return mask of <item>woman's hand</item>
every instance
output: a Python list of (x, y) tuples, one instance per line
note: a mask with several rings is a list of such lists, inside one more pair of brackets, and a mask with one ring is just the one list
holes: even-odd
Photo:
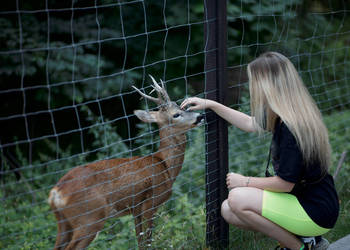
[(253, 123), (253, 119), (252, 117), (241, 112), (230, 108), (213, 100), (208, 99), (204, 99), (196, 97), (190, 97), (182, 102), (180, 106), (181, 109), (185, 109), (187, 107), (186, 111), (197, 110), (210, 109), (227, 121), (238, 128), (247, 132), (254, 132), (257, 130)]
[(201, 110), (206, 109), (211, 107), (209, 107), (211, 100), (199, 98), (197, 97), (192, 97), (184, 100), (180, 106), (181, 109), (183, 109), (187, 106), (190, 106), (185, 110), (189, 111), (194, 110)]
[(243, 187), (247, 186), (247, 178), (249, 178), (240, 174), (234, 173), (228, 173), (227, 176), (226, 181), (227, 187), (228, 189), (232, 189), (238, 187)]

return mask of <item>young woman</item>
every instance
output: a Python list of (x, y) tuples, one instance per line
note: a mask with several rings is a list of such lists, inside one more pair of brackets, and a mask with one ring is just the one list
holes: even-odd
[[(234, 126), (248, 132), (256, 132), (269, 131), (273, 133), (271, 146), (272, 164), (274, 168), (275, 176), (265, 177), (249, 177), (234, 173), (227, 173), (227, 186), (230, 190), (228, 197), (223, 203), (221, 209), (222, 215), (227, 222), (243, 229), (261, 232), (277, 241), (287, 249), (307, 249), (300, 237), (323, 235), (335, 225), (339, 211), (339, 203), (332, 176), (327, 173), (330, 165), (331, 152), (327, 129), (324, 125), (320, 111), (307, 90), (292, 63), (284, 56), (275, 52), (267, 52), (250, 63), (247, 68), (251, 101), (251, 116), (232, 109), (214, 101), (195, 97), (186, 99), (181, 105), (182, 109), (189, 106), (189, 110), (211, 109)], [(320, 249), (321, 245), (327, 245), (324, 238), (312, 249)]]

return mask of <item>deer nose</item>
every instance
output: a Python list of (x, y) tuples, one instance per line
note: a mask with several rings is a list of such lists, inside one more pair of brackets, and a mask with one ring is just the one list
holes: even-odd
[(204, 123), (204, 115), (199, 115), (196, 119), (195, 125), (196, 124), (197, 124), (203, 121)]

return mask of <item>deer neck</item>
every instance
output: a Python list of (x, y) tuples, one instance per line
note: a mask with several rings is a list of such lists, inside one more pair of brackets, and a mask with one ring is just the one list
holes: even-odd
[(159, 148), (156, 154), (159, 158), (163, 159), (166, 165), (168, 172), (173, 182), (175, 179), (181, 170), (184, 159), (184, 155), (186, 147), (186, 136), (185, 132), (175, 132), (173, 128), (169, 127), (161, 128), (159, 133), (160, 137), (160, 143)]

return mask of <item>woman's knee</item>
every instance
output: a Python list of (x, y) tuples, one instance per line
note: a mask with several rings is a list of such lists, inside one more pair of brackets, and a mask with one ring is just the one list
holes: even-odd
[(242, 225), (242, 223), (230, 208), (228, 204), (228, 200), (227, 199), (222, 203), (221, 208), (221, 214), (223, 218), (224, 218), (227, 223), (240, 227), (244, 227)]
[(244, 197), (244, 193), (242, 189), (243, 188), (233, 188), (229, 193), (227, 201), (227, 205), (228, 205), (231, 211), (235, 212), (241, 210), (243, 205), (244, 201), (247, 197)]
[(228, 204), (228, 200), (227, 199), (222, 203), (221, 208), (221, 213), (222, 217), (226, 220), (230, 217), (229, 216), (232, 212)]
[(241, 211), (248, 210), (253, 211), (257, 213), (260, 213), (262, 204), (262, 197), (263, 191), (258, 189), (252, 188), (234, 188), (229, 192), (228, 201), (228, 205), (233, 212), (237, 214), (243, 212)]

